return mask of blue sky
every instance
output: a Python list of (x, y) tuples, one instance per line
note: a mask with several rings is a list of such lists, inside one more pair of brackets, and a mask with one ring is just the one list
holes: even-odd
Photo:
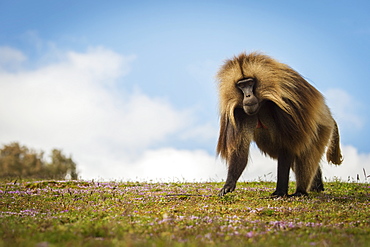
[[(339, 124), (346, 162), (339, 168), (328, 168), (326, 176), (353, 177), (364, 169), (370, 173), (369, 121), (370, 115), (368, 100), (370, 71), (370, 21), (368, 1), (126, 1), (0, 1), (0, 106), (1, 122), (0, 140), (2, 144), (18, 141), (28, 146), (46, 150), (57, 147), (72, 155), (80, 168), (82, 178), (123, 179), (145, 178), (156, 179), (174, 178), (220, 180), (226, 176), (225, 167), (215, 156), (218, 127), (218, 111), (216, 73), (224, 60), (244, 51), (261, 51), (296, 69), (326, 96), (327, 102)], [(245, 179), (256, 179), (276, 169), (269, 159), (263, 159), (256, 150), (252, 165), (245, 173)]]

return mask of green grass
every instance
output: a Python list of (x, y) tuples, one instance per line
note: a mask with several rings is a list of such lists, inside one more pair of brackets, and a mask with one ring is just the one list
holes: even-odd
[[(275, 183), (263, 182), (238, 183), (237, 190), (221, 198), (216, 195), (222, 184), (218, 183), (148, 183), (130, 182), (42, 181), (20, 182), (1, 181), (0, 186), (0, 246), (370, 246), (370, 185), (365, 183), (351, 183), (333, 182), (325, 184), (326, 190), (322, 193), (311, 193), (309, 197), (272, 199), (268, 196), (274, 189)], [(289, 186), (294, 189), (294, 182)]]

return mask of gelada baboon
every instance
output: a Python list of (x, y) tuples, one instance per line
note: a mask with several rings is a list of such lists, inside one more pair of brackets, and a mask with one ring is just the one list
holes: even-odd
[(330, 112), (321, 93), (311, 85), (298, 73), (288, 66), (260, 53), (243, 54), (226, 61), (218, 73), (220, 105), (220, 130), (217, 149), (218, 154), (225, 159), (228, 165), (227, 181), (219, 193), (220, 197), (235, 190), (236, 183), (246, 166), (248, 159), (250, 143), (254, 141), (262, 152), (278, 160), (277, 186), (272, 196), (288, 196), (288, 187), (290, 167), (294, 171), (296, 178), (296, 191), (292, 196), (307, 195), (307, 191), (324, 191), (321, 169), (319, 163), (327, 145), (328, 148), (326, 154), (328, 162), (339, 165), (342, 161), (341, 150), (340, 152), (338, 127)]

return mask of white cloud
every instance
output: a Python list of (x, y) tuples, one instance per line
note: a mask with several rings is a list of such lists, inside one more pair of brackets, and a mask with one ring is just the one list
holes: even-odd
[(10, 47), (6, 47), (2, 46), (1, 48), (0, 46), (0, 71), (5, 69), (9, 70), (18, 69), (18, 68), (22, 62), (23, 62), (27, 59), (25, 55), (20, 51), (17, 50)]
[[(115, 159), (108, 157), (105, 164), (110, 164), (90, 172), (86, 167), (86, 178), (91, 179), (95, 178), (110, 179), (141, 181), (150, 181), (148, 180), (158, 181), (225, 181), (227, 174), (227, 165), (217, 157), (208, 153), (203, 150), (181, 150), (169, 147), (158, 149), (148, 149), (137, 155), (129, 155)], [(240, 180), (244, 180), (249, 181), (263, 179), (271, 180), (275, 179), (276, 169), (276, 162), (263, 156), (256, 148), (252, 148), (252, 159)]]
[(89, 49), (86, 53), (66, 52), (60, 60), (33, 70), (25, 70), (14, 72), (0, 71), (0, 113), (1, 117), (0, 126), (1, 130), (0, 139), (3, 144), (13, 141), (18, 141), (32, 147), (48, 150), (55, 147), (63, 148), (67, 153), (72, 153), (77, 162), (87, 160), (93, 163), (81, 165), (90, 169), (96, 169), (105, 165), (106, 158), (129, 156), (131, 152), (139, 152), (158, 142), (187, 125), (187, 119), (191, 119), (189, 112), (176, 110), (167, 102), (161, 99), (152, 98), (139, 92), (130, 95), (117, 89), (118, 78), (129, 72), (130, 68), (129, 64), (133, 57), (124, 57), (109, 50), (99, 47)]
[(146, 150), (141, 157), (133, 162), (131, 166), (134, 172), (130, 171), (122, 174), (127, 174), (132, 179), (142, 179), (146, 180), (150, 179), (154, 180), (159, 179), (178, 181), (186, 180), (187, 181), (210, 181), (210, 179), (215, 179), (222, 171), (225, 167), (218, 162), (215, 157), (210, 156), (207, 152), (200, 150), (191, 151), (189, 150), (179, 150), (172, 148), (165, 148), (157, 150)]
[[(104, 122), (114, 110), (114, 99), (105, 87), (108, 81), (114, 81), (121, 73), (120, 67), (123, 63), (123, 58), (109, 51), (99, 48), (91, 50), (85, 54), (79, 54), (71, 52), (66, 55), (65, 59), (35, 70), (12, 73), (0, 73), (0, 99), (1, 103), (0, 112), (2, 119), (0, 124), (7, 135), (11, 135), (17, 139), (31, 141), (35, 139), (48, 139), (49, 145), (64, 145), (73, 141), (79, 136), (89, 139), (98, 128), (103, 128)], [(100, 60), (100, 69), (96, 68)], [(85, 62), (90, 59), (91, 65)]]

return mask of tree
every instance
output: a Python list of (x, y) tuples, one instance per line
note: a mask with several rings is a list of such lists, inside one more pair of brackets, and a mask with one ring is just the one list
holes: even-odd
[(78, 176), (76, 164), (71, 157), (66, 157), (61, 150), (55, 149), (52, 150), (50, 163), (45, 162), (44, 157), (44, 151), (36, 152), (35, 150), (27, 148), (26, 146), (21, 146), (18, 142), (14, 142), (8, 145), (4, 145), (2, 149), (0, 149), (0, 178), (13, 178), (18, 177), (22, 178), (53, 179), (65, 179), (67, 178), (77, 180)]
[(76, 164), (72, 159), (71, 157), (67, 158), (62, 152), (62, 151), (57, 149), (53, 149), (52, 152), (51, 157), (51, 163), (50, 163), (46, 165), (46, 169), (49, 173), (49, 177), (51, 177), (55, 179), (64, 179), (68, 177), (73, 180), (77, 179), (78, 175), (76, 171)]

